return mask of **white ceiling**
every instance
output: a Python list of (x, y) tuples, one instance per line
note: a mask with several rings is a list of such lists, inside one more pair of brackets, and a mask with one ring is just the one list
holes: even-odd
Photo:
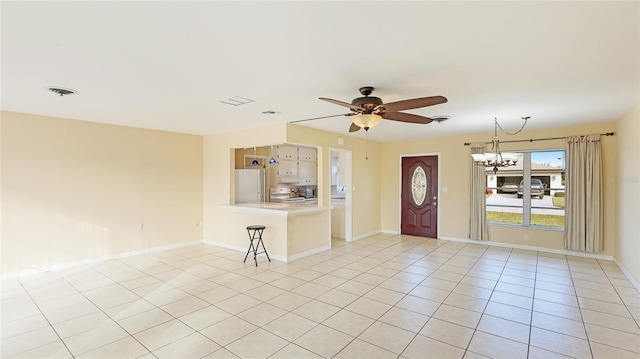
[[(519, 128), (522, 116), (532, 116), (526, 129), (545, 128), (618, 119), (639, 102), (640, 7), (638, 1), (517, 2), (119, 2), (1, 2), (1, 110), (30, 113), (90, 121), (203, 135), (321, 116), (347, 113), (346, 109), (317, 99), (327, 97), (347, 102), (359, 96), (358, 87), (375, 86), (374, 94), (387, 102), (436, 95), (447, 96), (449, 103), (410, 111), (423, 116), (449, 115), (450, 121), (420, 125), (385, 121), (369, 131), (369, 139), (384, 141), (468, 133), (493, 133), (493, 117), (497, 117), (506, 130)], [(306, 126), (347, 134), (350, 120), (344, 116), (302, 123)], [(49, 85), (79, 90), (79, 95), (61, 97), (45, 90)], [(241, 106), (231, 106), (220, 102), (238, 95), (255, 101)], [(269, 110), (278, 112), (270, 116), (261, 113)]]

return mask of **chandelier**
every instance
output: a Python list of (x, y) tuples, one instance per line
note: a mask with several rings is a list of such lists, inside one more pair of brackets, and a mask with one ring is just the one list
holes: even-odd
[(505, 131), (498, 123), (497, 118), (494, 119), (494, 134), (492, 138), (492, 147), (491, 152), (476, 154), (472, 154), (473, 160), (476, 164), (490, 168), (493, 167), (494, 174), (498, 172), (499, 167), (507, 167), (516, 165), (516, 164), (520, 158), (520, 154), (511, 152), (501, 152), (499, 147), (498, 128), (507, 135), (515, 135), (522, 131), (530, 117), (526, 116), (521, 118), (525, 121), (522, 126), (518, 131), (511, 133)]

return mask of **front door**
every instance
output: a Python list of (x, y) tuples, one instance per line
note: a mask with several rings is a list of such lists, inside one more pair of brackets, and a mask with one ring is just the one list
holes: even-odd
[(401, 234), (412, 235), (433, 238), (437, 238), (438, 163), (438, 156), (422, 156), (418, 157), (402, 157), (402, 184), (401, 207)]

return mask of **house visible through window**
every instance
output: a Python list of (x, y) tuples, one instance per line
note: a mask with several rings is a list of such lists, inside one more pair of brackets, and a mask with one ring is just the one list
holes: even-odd
[(564, 227), (565, 173), (565, 151), (561, 150), (537, 151), (521, 152), (521, 159), (515, 166), (500, 168), (498, 172), (494, 174), (491, 168), (487, 168), (486, 205), (486, 219), (488, 223), (508, 224), (529, 227)]

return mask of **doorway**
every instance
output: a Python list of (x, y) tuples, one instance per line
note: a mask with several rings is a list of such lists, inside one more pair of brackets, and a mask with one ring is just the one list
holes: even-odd
[(331, 181), (330, 192), (331, 204), (333, 208), (331, 211), (331, 232), (332, 238), (339, 240), (352, 241), (352, 153), (350, 150), (330, 148)]
[(402, 157), (401, 178), (401, 234), (433, 238), (437, 238), (438, 232), (438, 212), (437, 208), (438, 198), (438, 155), (427, 155), (429, 156)]

